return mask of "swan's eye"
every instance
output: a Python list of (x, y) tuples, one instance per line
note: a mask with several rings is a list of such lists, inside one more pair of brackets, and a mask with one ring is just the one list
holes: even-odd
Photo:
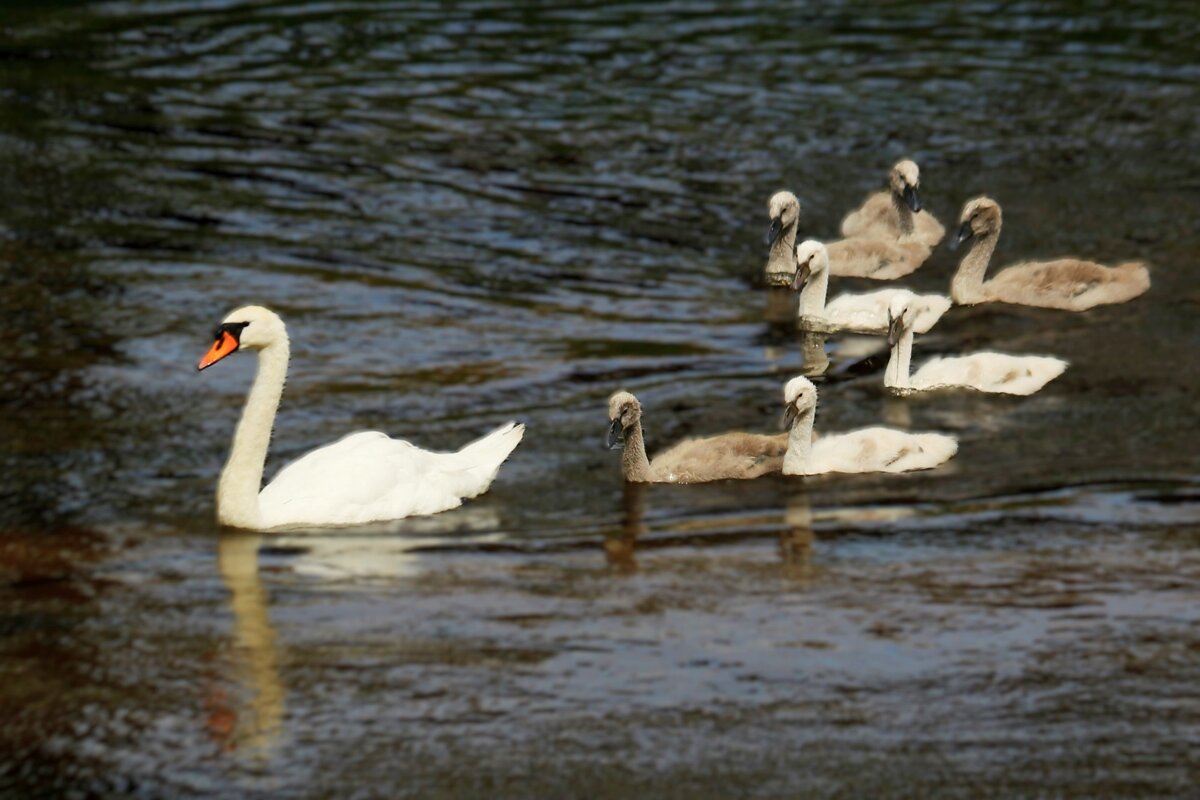
[(243, 330), (251, 324), (248, 322), (240, 322), (238, 323), (224, 323), (215, 328), (213, 336), (214, 340), (220, 339), (223, 333), (229, 333), (235, 340), (239, 340)]

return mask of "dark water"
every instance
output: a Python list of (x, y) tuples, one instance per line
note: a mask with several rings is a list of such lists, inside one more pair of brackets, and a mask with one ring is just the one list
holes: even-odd
[[(553, 5), (158, 2), (7, 5), (0, 16), (0, 789), (5, 795), (274, 796), (1184, 796), (1200, 781), (1200, 283), (1197, 15), (1193, 3), (998, 3)], [(998, 263), (1066, 254), (1151, 262), (1154, 288), (1136, 303), (1075, 314), (1005, 308), (955, 309), (918, 345), (923, 354), (993, 349), (1067, 357), (1070, 370), (1035, 397), (885, 398), (878, 341), (832, 340), (817, 426), (833, 431), (876, 422), (957, 434), (959, 457), (934, 473), (625, 490), (603, 440), (607, 394), (626, 386), (642, 398), (651, 450), (691, 433), (775, 426), (782, 382), (802, 368), (794, 332), (767, 319), (761, 272), (767, 195), (787, 185), (803, 200), (802, 234), (824, 238), (901, 155), (921, 163), (926, 205), (948, 224), (966, 199), (986, 191), (1005, 206)], [(245, 357), (197, 375), (210, 330), (234, 305), (270, 304), (289, 322), (294, 358), (268, 469), (352, 429), (380, 428), (430, 447), (454, 447), (508, 418), (527, 421), (529, 434), (487, 497), (449, 515), (351, 534), (262, 538), (217, 530), (212, 493), (254, 365)], [(955, 256), (939, 251), (909, 285), (945, 292)]]

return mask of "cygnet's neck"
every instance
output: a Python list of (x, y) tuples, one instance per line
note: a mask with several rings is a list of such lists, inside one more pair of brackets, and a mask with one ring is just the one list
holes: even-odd
[(285, 382), (289, 358), (289, 343), (285, 336), (259, 351), (257, 373), (235, 433), (229, 458), (220, 476), (217, 494), (217, 513), (220, 524), (249, 529), (261, 527), (261, 514), (258, 497), (261, 487), (265, 463), (274, 421)]
[(797, 232), (798, 220), (781, 229), (780, 234), (770, 248), (768, 262), (765, 269), (766, 274), (787, 273), (793, 273), (795, 269), (795, 243)]
[(951, 296), (955, 303), (964, 304), (978, 302), (984, 299), (983, 286), (984, 277), (999, 236), (999, 228), (993, 232), (972, 237), (969, 251), (963, 258), (952, 281)]
[(824, 317), (829, 277), (829, 270), (827, 265), (811, 274), (801, 291), (799, 300), (798, 313), (799, 317)]
[(815, 412), (815, 407), (810, 407), (800, 412), (796, 417), (789, 432), (788, 444), (783, 463), (782, 472), (786, 475), (802, 475), (809, 474), (812, 452), (812, 437)]
[(912, 235), (915, 229), (913, 212), (901, 194), (897, 194), (894, 190), (890, 192), (891, 200), (897, 216), (899, 230), (901, 236), (908, 236)]
[(625, 480), (635, 482), (650, 482), (650, 465), (646, 454), (641, 424), (639, 418), (631, 425), (625, 428), (623, 432), (624, 442), (622, 457), (622, 470)]
[(885, 372), (885, 388), (905, 389), (910, 387), (910, 378), (911, 356), (914, 337), (913, 329), (909, 328), (904, 330), (900, 337), (892, 347), (889, 360)]

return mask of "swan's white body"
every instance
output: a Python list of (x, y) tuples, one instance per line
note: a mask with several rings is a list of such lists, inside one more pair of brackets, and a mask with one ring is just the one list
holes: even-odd
[(840, 434), (823, 434), (814, 441), (813, 431), (816, 403), (816, 389), (806, 378), (796, 377), (785, 386), (785, 401), (795, 418), (790, 428), (788, 446), (781, 471), (787, 475), (815, 475), (829, 473), (864, 473), (881, 472), (896, 473), (934, 468), (950, 459), (957, 451), (957, 441), (951, 436), (933, 433), (913, 433), (882, 427), (871, 427)]
[(258, 496), (262, 528), (274, 528), (307, 525), (353, 525), (437, 513), (458, 507), (465, 501), (487, 491), (503, 461), (522, 439), (523, 427), (510, 422), (457, 452), (431, 452), (377, 431), (352, 433), (334, 443), (311, 451), (285, 466)]
[(830, 271), (828, 251), (824, 244), (808, 239), (796, 248), (798, 277), (802, 277), (807, 263), (807, 277), (801, 290), (798, 311), (801, 327), (822, 332), (847, 331), (865, 333), (882, 333), (888, 329), (888, 310), (894, 298), (901, 295), (915, 297), (916, 311), (914, 329), (920, 333), (926, 333), (951, 306), (951, 298), (938, 294), (913, 295), (907, 290), (899, 288), (883, 289), (861, 294), (842, 294), (826, 304)]
[(212, 351), (201, 363), (202, 369), (240, 348), (258, 349), (258, 371), (233, 440), (230, 457), (220, 477), (217, 496), (218, 519), (224, 525), (259, 530), (300, 527), (345, 526), (431, 514), (451, 509), (488, 490), (502, 463), (521, 440), (525, 426), (509, 423), (454, 453), (434, 453), (378, 432), (358, 432), (310, 452), (284, 467), (272, 482), (259, 491), (272, 428), (286, 376), (289, 354), (288, 338), (282, 321), (272, 312), (262, 307), (246, 307), (231, 313), (222, 327), (241, 326), (240, 343), (235, 335), (219, 353), (221, 330)]
[(1064, 360), (1046, 356), (1019, 356), (989, 351), (964, 356), (934, 357), (910, 375), (911, 355), (914, 337), (914, 304), (918, 298), (910, 293), (907, 298), (903, 294), (893, 298), (888, 317), (893, 321), (889, 335), (891, 352), (884, 379), (885, 387), (898, 395), (941, 389), (970, 389), (983, 392), (1019, 395), (1032, 395), (1064, 372), (1069, 364)]

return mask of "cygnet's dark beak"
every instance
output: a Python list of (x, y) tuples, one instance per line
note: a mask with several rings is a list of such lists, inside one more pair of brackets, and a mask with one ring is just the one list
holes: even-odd
[(619, 419), (613, 420), (608, 430), (606, 437), (606, 448), (609, 450), (621, 449), (622, 445), (621, 437), (623, 431)]
[(889, 347), (893, 347), (900, 339), (903, 333), (902, 321), (902, 317), (893, 317), (889, 308), (888, 315), (888, 327), (887, 338)]
[(809, 261), (799, 265), (793, 278), (791, 285), (792, 290), (800, 290), (811, 276), (811, 265)]
[(962, 223), (956, 236), (948, 239), (949, 249), (953, 251), (959, 246), (969, 240), (974, 235), (969, 221)]
[(789, 430), (793, 427), (794, 423), (798, 416), (799, 412), (794, 402), (786, 405), (781, 422), (781, 427), (785, 430)]
[(909, 207), (914, 213), (918, 213), (922, 210), (922, 206), (916, 188), (911, 186), (905, 186), (903, 194), (903, 199)]
[(772, 218), (771, 223), (766, 236), (766, 243), (768, 247), (772, 246), (779, 236), (782, 230), (782, 214)]

